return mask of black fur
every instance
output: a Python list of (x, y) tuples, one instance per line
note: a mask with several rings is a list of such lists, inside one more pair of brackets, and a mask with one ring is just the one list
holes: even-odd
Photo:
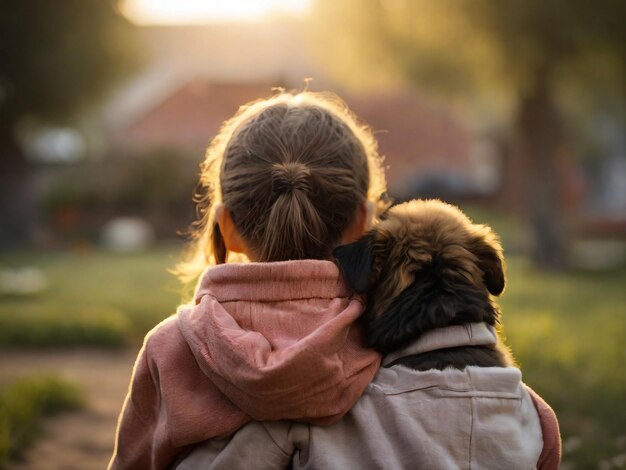
[(333, 255), (336, 259), (346, 281), (351, 288), (358, 293), (362, 294), (367, 290), (372, 268), (373, 259), (370, 247), (371, 241), (371, 236), (365, 236), (360, 239), (352, 243), (339, 246), (333, 251)]
[(444, 281), (425, 279), (420, 276), (394, 300), (389, 309), (382, 315), (376, 318), (369, 307), (363, 317), (367, 347), (371, 347), (384, 354), (403, 348), (427, 331), (447, 326), (476, 322), (485, 322), (493, 326), (497, 321), (498, 315), (497, 308), (486, 295), (469, 285), (449, 285)]
[(506, 281), (505, 278), (503, 262), (492, 247), (487, 246), (478, 252), (479, 261), (478, 265), (484, 273), (483, 278), (486, 287), (492, 295), (497, 296), (501, 294), (504, 290)]

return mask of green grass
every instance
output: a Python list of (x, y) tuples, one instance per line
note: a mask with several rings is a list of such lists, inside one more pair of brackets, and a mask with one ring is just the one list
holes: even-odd
[(68, 410), (78, 409), (84, 405), (82, 392), (73, 385), (52, 376), (43, 377), (23, 378), (7, 385), (0, 386), (0, 468), (4, 467), (10, 460), (18, 456), (41, 432), (41, 423), (44, 418)]
[(0, 347), (15, 346), (66, 346), (86, 344), (106, 346), (113, 346), (139, 341), (147, 331), (159, 321), (174, 312), (181, 298), (179, 285), (174, 277), (166, 271), (175, 264), (180, 247), (171, 245), (148, 252), (123, 255), (100, 251), (33, 254), (27, 253), (0, 256), (0, 269), (33, 266), (42, 269), (50, 283), (42, 293), (25, 297), (15, 296), (0, 296)]
[[(525, 381), (545, 398), (557, 411), (566, 447), (565, 460), (576, 464), (573, 468), (595, 468), (600, 461), (626, 453), (626, 372), (626, 268), (605, 272), (574, 272), (566, 274), (540, 273), (522, 258), (508, 257), (508, 289), (501, 300), (505, 336), (522, 368)], [(166, 270), (175, 263), (179, 247), (165, 247), (141, 254), (118, 255), (102, 252), (87, 254), (60, 253), (51, 255), (18, 254), (0, 258), (0, 266), (37, 266), (43, 269), (50, 281), (48, 289), (37, 297), (0, 297), (0, 346), (89, 344), (112, 345), (136, 342), (155, 324), (173, 312), (181, 297), (177, 282)]]
[(623, 367), (626, 361), (626, 268), (602, 273), (577, 272), (566, 274), (553, 274), (538, 272), (522, 259), (511, 259), (509, 263), (508, 287), (501, 301), (505, 337), (521, 366), (525, 381), (539, 392), (555, 409), (559, 418), (566, 447), (565, 459), (576, 463), (577, 468), (595, 467), (599, 461), (626, 453), (626, 374)]

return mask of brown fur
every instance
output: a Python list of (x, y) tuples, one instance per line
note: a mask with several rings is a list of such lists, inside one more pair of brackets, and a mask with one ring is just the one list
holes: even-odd
[[(427, 331), (447, 326), (474, 322), (499, 323), (499, 308), (491, 296), (501, 295), (505, 285), (504, 263), (502, 249), (497, 236), (488, 226), (474, 224), (457, 207), (435, 200), (422, 201), (415, 200), (391, 208), (380, 223), (358, 242), (336, 248), (335, 256), (348, 282), (358, 292), (367, 293), (367, 306), (363, 318), (367, 343), (384, 354), (401, 349)], [(512, 363), (509, 352), (502, 347), (462, 347), (430, 352), (402, 359), (404, 363), (418, 370), (453, 367), (461, 369), (468, 365), (489, 366), (506, 366)]]

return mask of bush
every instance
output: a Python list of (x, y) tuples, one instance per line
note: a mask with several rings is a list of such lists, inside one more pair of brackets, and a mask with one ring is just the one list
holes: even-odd
[(89, 308), (74, 308), (67, 306), (61, 312), (51, 307), (31, 315), (0, 316), (0, 347), (16, 346), (23, 347), (70, 346), (87, 344), (101, 346), (119, 346), (125, 344), (130, 335), (131, 322), (121, 311), (103, 306), (93, 306)]
[(79, 252), (47, 252), (44, 256), (37, 252), (8, 254), (0, 257), (0, 267), (17, 270), (24, 266), (36, 266), (45, 276), (48, 286), (43, 292), (33, 295), (0, 295), (0, 348), (13, 347), (43, 347), (88, 345), (107, 346), (121, 346), (141, 341), (146, 332), (159, 322), (174, 312), (181, 299), (177, 281), (166, 270), (173, 265), (179, 245), (168, 245), (144, 252), (117, 254), (103, 251)]
[(187, 229), (194, 217), (192, 198), (198, 179), (198, 159), (172, 149), (156, 148), (141, 154), (112, 155), (102, 160), (88, 160), (66, 168), (49, 175), (47, 187), (41, 189), (38, 202), (43, 218), (56, 236), (66, 239), (97, 239), (98, 231), (102, 224), (116, 216), (131, 216), (144, 218), (156, 229), (157, 235), (172, 238), (178, 231)]
[(44, 417), (51, 416), (63, 411), (79, 409), (84, 405), (83, 394), (76, 386), (52, 376), (32, 378), (24, 378), (0, 389), (0, 467), (4, 466), (9, 460), (14, 458), (30, 444), (41, 432), (41, 422)]

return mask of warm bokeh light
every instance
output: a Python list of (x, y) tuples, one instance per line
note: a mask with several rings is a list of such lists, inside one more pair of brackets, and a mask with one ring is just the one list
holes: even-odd
[(196, 24), (205, 23), (261, 21), (275, 15), (302, 16), (307, 13), (310, 5), (310, 0), (175, 0), (124, 0), (122, 7), (124, 14), (137, 24)]

